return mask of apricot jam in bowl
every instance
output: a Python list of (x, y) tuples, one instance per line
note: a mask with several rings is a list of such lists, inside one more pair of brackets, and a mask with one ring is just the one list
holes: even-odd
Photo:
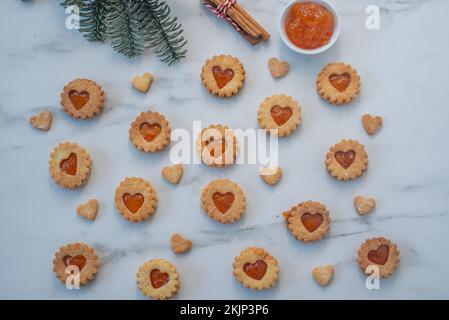
[(334, 7), (330, 2), (323, 0), (294, 0), (284, 8), (281, 15), (279, 29), (282, 40), (289, 48), (299, 53), (306, 54), (317, 54), (323, 52), (331, 47), (336, 41), (340, 33), (340, 19), (338, 14)]

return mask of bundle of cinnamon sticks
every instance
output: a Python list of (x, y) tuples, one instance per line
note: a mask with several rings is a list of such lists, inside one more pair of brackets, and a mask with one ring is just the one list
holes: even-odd
[[(233, 23), (238, 26), (239, 32), (251, 45), (255, 45), (270, 38), (270, 34), (269, 34), (240, 4), (236, 3), (230, 7), (227, 12), (227, 15), (233, 22), (227, 20), (231, 25)], [(225, 2), (225, 0), (206, 0), (204, 1), (215, 8)]]

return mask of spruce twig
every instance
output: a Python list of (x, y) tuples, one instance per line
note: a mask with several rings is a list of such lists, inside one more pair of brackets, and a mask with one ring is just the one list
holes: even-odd
[(110, 0), (110, 4), (108, 8), (109, 13), (107, 18), (108, 28), (108, 35), (111, 40), (111, 43), (114, 49), (119, 52), (130, 58), (143, 54), (144, 44), (144, 40), (140, 30), (139, 20), (135, 18), (139, 7), (139, 3), (132, 0)]
[(108, 0), (93, 0), (86, 3), (85, 4), (80, 11), (80, 32), (90, 41), (99, 41), (104, 42), (107, 37), (107, 25), (106, 25), (108, 10), (107, 4)]
[(114, 49), (130, 58), (141, 55), (145, 47), (155, 48), (156, 54), (162, 61), (171, 64), (185, 57), (187, 50), (184, 48), (187, 42), (184, 38), (181, 24), (177, 23), (177, 17), (170, 17), (170, 9), (164, 0), (61, 0), (61, 5), (66, 7), (74, 5), (79, 7), (80, 19), (80, 32), (90, 41), (104, 41), (109, 38)]
[(187, 50), (183, 49), (187, 42), (182, 35), (183, 32), (181, 24), (177, 23), (177, 17), (170, 18), (170, 8), (164, 1), (158, 0), (141, 0), (142, 6), (145, 10), (141, 10), (142, 18), (142, 28), (145, 34), (146, 46), (156, 48), (156, 54), (163, 62), (167, 62), (169, 65), (185, 57)]

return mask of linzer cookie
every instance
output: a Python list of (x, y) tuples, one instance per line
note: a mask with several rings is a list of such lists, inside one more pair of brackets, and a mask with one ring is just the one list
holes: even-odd
[(342, 63), (333, 63), (325, 66), (319, 74), (316, 83), (318, 94), (324, 99), (333, 104), (338, 105), (347, 104), (360, 94), (361, 82), (360, 77), (355, 69), (351, 65)]
[(146, 296), (159, 300), (168, 299), (176, 294), (180, 288), (180, 282), (179, 275), (175, 266), (167, 260), (159, 259), (154, 259), (146, 262), (140, 267), (137, 273), (137, 284), (141, 292)]
[(244, 285), (242, 286), (256, 290), (268, 289), (274, 286), (278, 280), (280, 271), (277, 260), (262, 248), (250, 247), (241, 252), (239, 256), (236, 257), (233, 266), (233, 272), (238, 281)]
[(147, 111), (149, 112), (142, 112), (131, 125), (129, 132), (130, 139), (134, 146), (140, 150), (146, 152), (156, 152), (165, 148), (170, 142), (171, 128), (169, 123), (165, 118), (165, 117), (157, 112)]
[(260, 106), (258, 112), (258, 119), (260, 127), (266, 130), (268, 133), (282, 137), (290, 135), (297, 127), (301, 121), (301, 108), (298, 102), (293, 99), (292, 97), (284, 95), (273, 95), (273, 96), (266, 98)]
[(327, 153), (325, 162), (327, 169), (332, 176), (339, 180), (351, 180), (360, 177), (368, 168), (368, 155), (363, 145), (355, 140), (343, 140), (330, 148), (329, 152)]
[(245, 69), (238, 59), (229, 55), (219, 55), (207, 60), (205, 64), (202, 68), (201, 78), (204, 85), (211, 94), (221, 97), (230, 97), (238, 93), (241, 88), (243, 87), (245, 79)]
[(379, 275), (383, 278), (389, 276), (397, 269), (400, 259), (400, 253), (396, 244), (385, 238), (380, 237), (378, 238), (374, 238), (368, 239), (363, 243), (358, 251), (358, 261), (363, 272), (371, 274), (373, 270), (366, 269), (370, 266), (377, 266), (379, 269)]
[(308, 201), (299, 204), (288, 211), (283, 213), (289, 230), (294, 235), (296, 239), (306, 242), (310, 242), (320, 240), (327, 234), (330, 228), (330, 219), (328, 210), (324, 205), (318, 202)]
[(148, 218), (156, 211), (158, 204), (158, 200), (156, 191), (152, 185), (147, 181), (141, 178), (133, 177), (127, 177), (120, 183), (115, 192), (115, 206), (123, 217), (133, 222), (140, 222)]
[(100, 85), (91, 80), (85, 79), (77, 79), (70, 82), (65, 86), (61, 95), (61, 104), (66, 112), (74, 118), (83, 119), (93, 118), (96, 114), (100, 113), (104, 105), (105, 95)]
[[(81, 243), (71, 243), (61, 247), (55, 255), (53, 262), (53, 270), (58, 278), (62, 283), (67, 284), (67, 280), (69, 280), (71, 285), (76, 285), (77, 278), (79, 280), (79, 284), (84, 285), (90, 282), (95, 276), (99, 267), (99, 260), (95, 250), (87, 244)], [(67, 279), (70, 275), (71, 279)]]
[(90, 156), (84, 148), (75, 143), (66, 142), (58, 145), (51, 153), (49, 162), (50, 174), (53, 179), (62, 187), (72, 189), (79, 187), (87, 182), (91, 171), (92, 163)]
[(201, 203), (203, 208), (211, 218), (222, 223), (232, 223), (240, 219), (246, 208), (246, 199), (243, 191), (238, 184), (226, 179), (219, 179), (211, 182), (203, 189), (201, 197)]
[(221, 125), (210, 125), (209, 127), (202, 130), (198, 140), (198, 148), (202, 162), (210, 166), (218, 167), (222, 167), (234, 164), (237, 156), (238, 146), (237, 138), (229, 127)]

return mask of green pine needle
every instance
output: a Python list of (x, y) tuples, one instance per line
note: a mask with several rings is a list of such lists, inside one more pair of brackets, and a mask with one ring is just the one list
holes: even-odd
[(164, 0), (61, 0), (61, 5), (65, 7), (76, 5), (80, 10), (80, 32), (90, 41), (104, 41), (109, 38), (114, 49), (118, 52), (130, 58), (141, 55), (146, 47), (154, 48), (158, 57), (164, 62), (171, 64), (182, 59), (186, 56), (187, 50), (184, 48), (187, 42), (184, 38), (181, 24), (177, 23), (177, 17), (170, 17), (170, 9)]
[(143, 53), (144, 45), (144, 38), (140, 31), (140, 26), (139, 21), (135, 18), (139, 7), (139, 3), (132, 0), (110, 0), (110, 4), (108, 8), (109, 13), (107, 18), (108, 28), (108, 35), (111, 40), (112, 47), (118, 52), (121, 53), (130, 58), (141, 55)]
[(183, 31), (180, 24), (176, 23), (177, 17), (171, 18), (170, 15), (170, 8), (164, 1), (158, 0), (141, 0), (142, 7), (146, 9), (142, 11), (142, 28), (145, 32), (146, 47), (156, 47), (156, 55), (164, 62), (166, 62), (170, 65), (185, 57), (187, 50), (183, 49), (187, 42), (182, 35)]
[(90, 41), (105, 41), (107, 37), (107, 28), (106, 23), (108, 11), (106, 7), (108, 0), (94, 0), (86, 3), (82, 8), (80, 12), (80, 32)]

